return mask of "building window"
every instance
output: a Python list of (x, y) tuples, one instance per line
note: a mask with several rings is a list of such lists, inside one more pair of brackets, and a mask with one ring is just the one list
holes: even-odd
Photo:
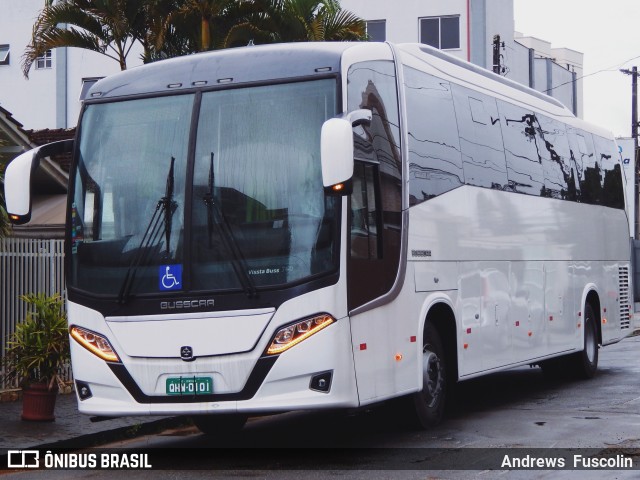
[(82, 84), (80, 96), (79, 100), (81, 101), (85, 99), (91, 87), (98, 81), (105, 77), (88, 77), (82, 79)]
[(8, 65), (9, 61), (10, 45), (6, 44), (0, 44), (0, 65)]
[(52, 50), (48, 50), (42, 55), (37, 57), (36, 62), (36, 69), (48, 69), (52, 68)]
[(443, 16), (441, 17), (432, 17), (420, 19), (420, 42), (441, 49), (460, 49), (460, 16)]
[(366, 31), (369, 41), (378, 42), (382, 42), (386, 41), (386, 20), (376, 20), (372, 21), (366, 21)]

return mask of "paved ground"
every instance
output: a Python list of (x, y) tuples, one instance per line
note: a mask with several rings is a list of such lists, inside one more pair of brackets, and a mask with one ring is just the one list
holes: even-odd
[(185, 423), (185, 419), (181, 417), (160, 417), (154, 416), (126, 417), (96, 422), (91, 421), (92, 417), (78, 413), (76, 394), (58, 394), (55, 411), (56, 419), (52, 422), (34, 422), (24, 421), (20, 418), (22, 406), (21, 400), (0, 402), (0, 450), (7, 449), (48, 448), (75, 448), (103, 444), (119, 439), (151, 433)]
[[(413, 454), (423, 448), (450, 448), (454, 454), (467, 448), (573, 448), (612, 449), (628, 452), (637, 460), (640, 446), (640, 355), (640, 336), (635, 336), (601, 351), (599, 374), (589, 382), (548, 382), (537, 369), (520, 369), (465, 383), (459, 403), (446, 423), (427, 432), (403, 431), (385, 416), (375, 417), (373, 412), (351, 417), (326, 417), (322, 414), (296, 413), (260, 419), (250, 423), (238, 440), (240, 447), (265, 448), (261, 455), (272, 455), (266, 449), (278, 446), (277, 437), (304, 447), (309, 441), (321, 445), (386, 448), (393, 448)], [(194, 428), (171, 428), (187, 425), (185, 417), (128, 417), (96, 422), (78, 412), (75, 394), (58, 395), (55, 422), (27, 422), (20, 419), (22, 401), (0, 402), (0, 468), (7, 464), (2, 458), (3, 450), (16, 449), (83, 448), (102, 445), (134, 451), (147, 448), (160, 448), (173, 453), (172, 461), (181, 461), (186, 452), (207, 452), (217, 446), (236, 446), (226, 438), (215, 440), (199, 434)], [(640, 478), (637, 470), (616, 472), (558, 471), (540, 472), (492, 471), (452, 471), (431, 478), (464, 479), (510, 478), (517, 479), (581, 479), (616, 478), (620, 480)], [(261, 466), (261, 470), (249, 470), (244, 477), (237, 470), (221, 469), (217, 477), (256, 478), (301, 478), (298, 473), (266, 470)], [(358, 473), (350, 470), (345, 478), (408, 478), (399, 470), (392, 475), (387, 471)], [(20, 472), (21, 479), (49, 478), (53, 471)], [(76, 478), (112, 478), (114, 473), (105, 470), (104, 474), (77, 472)], [(328, 471), (306, 468), (304, 477), (323, 479)], [(138, 478), (178, 478), (172, 469), (159, 476), (142, 476)], [(411, 478), (425, 478), (426, 471), (417, 471)], [(179, 478), (201, 478), (181, 471)], [(54, 478), (71, 478), (68, 472)]]

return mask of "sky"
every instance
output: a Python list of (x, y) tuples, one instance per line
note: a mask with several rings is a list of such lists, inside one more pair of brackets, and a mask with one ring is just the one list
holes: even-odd
[(514, 0), (515, 18), (515, 30), (526, 36), (533, 36), (552, 43), (552, 48), (569, 48), (584, 53), (584, 69), (582, 82), (584, 87), (584, 119), (612, 131), (617, 137), (631, 137), (631, 76), (619, 72), (621, 68), (640, 67), (640, 0)]

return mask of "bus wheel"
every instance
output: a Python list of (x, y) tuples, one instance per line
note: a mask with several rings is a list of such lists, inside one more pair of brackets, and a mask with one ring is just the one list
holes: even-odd
[(573, 372), (576, 377), (583, 379), (588, 379), (593, 377), (596, 373), (598, 362), (598, 343), (596, 323), (596, 318), (590, 303), (585, 306), (584, 329), (584, 347), (582, 351), (573, 355)]
[(425, 337), (422, 356), (423, 386), (422, 390), (412, 395), (417, 422), (420, 427), (427, 428), (436, 425), (442, 421), (444, 414), (445, 401), (447, 390), (447, 372), (443, 345), (439, 334), (435, 327), (429, 323), (425, 329)]
[(193, 422), (202, 433), (209, 435), (216, 435), (233, 433), (240, 431), (247, 421), (247, 415), (231, 414), (215, 414), (213, 415), (199, 415), (191, 417)]

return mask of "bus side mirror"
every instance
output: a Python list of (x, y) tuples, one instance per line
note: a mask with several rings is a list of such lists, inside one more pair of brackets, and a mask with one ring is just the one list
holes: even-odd
[(31, 195), (32, 178), (39, 164), (41, 159), (53, 155), (72, 152), (74, 140), (63, 140), (38, 147), (22, 154), (9, 163), (6, 169), (4, 182), (6, 210), (12, 224), (20, 225), (29, 222), (31, 215)]
[(337, 118), (332, 118), (323, 123), (321, 134), (321, 159), (323, 183), (326, 193), (336, 195), (348, 195), (351, 191), (351, 181), (354, 171), (354, 159), (353, 126), (364, 124), (371, 122), (372, 114), (371, 110), (357, 110)]

